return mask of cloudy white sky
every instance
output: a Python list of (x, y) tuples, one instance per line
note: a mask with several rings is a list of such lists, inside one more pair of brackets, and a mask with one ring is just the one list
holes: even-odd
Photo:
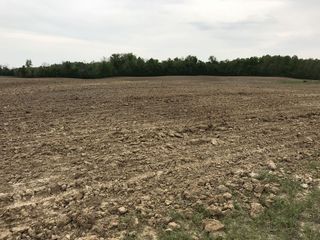
[(306, 58), (320, 58), (320, 49), (319, 45), (320, 35), (320, 0), (315, 0), (0, 0), (0, 64), (6, 64), (10, 66), (21, 66), (28, 57), (33, 60), (34, 65), (39, 65), (43, 63), (58, 63), (65, 60), (78, 61), (87, 61), (98, 60), (113, 53), (119, 53), (132, 52), (145, 58), (153, 57), (163, 59), (170, 57), (181, 57), (191, 54), (205, 60), (211, 55), (217, 56), (218, 60), (269, 54), (294, 55)]

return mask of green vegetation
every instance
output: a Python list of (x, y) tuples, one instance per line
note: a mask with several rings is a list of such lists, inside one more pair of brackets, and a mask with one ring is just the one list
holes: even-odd
[(281, 83), (286, 84), (319, 84), (320, 82), (320, 81), (312, 80), (308, 79), (310, 80), (303, 79), (305, 80), (299, 79), (287, 79), (285, 80), (281, 80)]
[(162, 233), (159, 238), (161, 240), (191, 240), (193, 239), (188, 232), (180, 230), (176, 231), (174, 231), (166, 232)]
[(178, 230), (166, 232), (164, 230), (160, 235), (160, 240), (173, 240), (178, 239), (187, 240), (192, 239), (193, 233), (201, 239), (219, 239), (242, 240), (252, 239), (256, 240), (265, 240), (269, 239), (284, 240), (298, 239), (303, 240), (315, 240), (320, 239), (320, 190), (313, 189), (306, 195), (301, 194), (303, 191), (299, 182), (288, 178), (281, 178), (263, 171), (260, 175), (259, 181), (266, 183), (279, 184), (279, 196), (275, 199), (274, 203), (261, 214), (255, 218), (250, 217), (248, 210), (243, 208), (241, 204), (235, 198), (235, 208), (232, 214), (220, 219), (225, 225), (225, 237), (215, 238), (203, 232), (202, 221), (207, 218), (210, 218), (210, 215), (202, 205), (195, 208), (192, 216), (187, 217), (179, 213), (175, 212), (171, 213), (171, 218), (181, 226)]
[[(240, 209), (236, 210), (233, 215), (224, 220), (228, 230), (226, 239), (277, 239), (281, 240), (288, 239), (320, 239), (320, 230), (313, 227), (319, 224), (320, 211), (319, 213), (320, 201), (320, 191), (315, 191), (304, 199), (300, 199), (287, 197), (277, 199), (274, 204), (258, 217), (255, 219), (250, 218), (246, 212)], [(309, 223), (310, 225), (302, 226), (303, 223)]]
[[(278, 183), (280, 186), (280, 195), (275, 201), (270, 208), (268, 208), (261, 215), (254, 219), (250, 218), (249, 214), (241, 208), (237, 207), (232, 215), (223, 220), (227, 227), (227, 239), (277, 239), (281, 240), (286, 239), (300, 239), (304, 240), (311, 239), (320, 239), (320, 233), (319, 229), (315, 229), (314, 226), (320, 223), (320, 210), (318, 210), (320, 206), (320, 190), (314, 190), (306, 196), (299, 196), (298, 194), (302, 192), (300, 183), (294, 180), (286, 178), (279, 178), (265, 172), (260, 175), (260, 180), (266, 183)], [(310, 223), (310, 226), (302, 226), (304, 223)]]
[(188, 56), (184, 58), (177, 58), (161, 61), (152, 58), (145, 60), (130, 53), (128, 54), (114, 54), (110, 57), (98, 62), (85, 63), (81, 62), (64, 62), (60, 64), (46, 65), (38, 67), (32, 67), (32, 60), (27, 60), (25, 65), (19, 68), (11, 69), (4, 66), (0, 66), (0, 75), (8, 76), (31, 77), (60, 77), (83, 78), (99, 78), (115, 76), (150, 76), (173, 75), (201, 75), (230, 76), (268, 76), (287, 77), (307, 79), (315, 79), (320, 80), (320, 60), (314, 59), (300, 59), (295, 56), (272, 56), (268, 55), (261, 57), (254, 57), (241, 59), (218, 61), (212, 56), (205, 62), (200, 60), (194, 56)]

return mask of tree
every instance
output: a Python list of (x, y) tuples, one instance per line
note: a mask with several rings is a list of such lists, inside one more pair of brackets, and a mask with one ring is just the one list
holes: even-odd
[(71, 62), (67, 61), (60, 64), (45, 65), (38, 67), (32, 67), (32, 60), (27, 60), (25, 64), (21, 68), (10, 69), (4, 66), (0, 66), (0, 75), (5, 76), (36, 77), (61, 77), (84, 78), (98, 78), (116, 76), (148, 76), (171, 75), (234, 75), (257, 76), (277, 76), (312, 79), (320, 79), (320, 60), (314, 59), (300, 59), (296, 56), (273, 56), (267, 55), (262, 57), (240, 58), (232, 60), (217, 61), (214, 56), (210, 56), (207, 62), (203, 62), (196, 57), (190, 55), (184, 58), (177, 58), (161, 61), (151, 58), (146, 60), (131, 53), (124, 54), (114, 54), (109, 58), (105, 58), (98, 62), (92, 62), (88, 63), (80, 62)]
[(28, 61), (27, 59), (25, 65), (27, 68), (31, 68), (32, 66), (32, 62), (29, 58)]
[(208, 60), (209, 60), (209, 62), (213, 64), (213, 63), (217, 63), (218, 62), (216, 57), (214, 56), (210, 56)]

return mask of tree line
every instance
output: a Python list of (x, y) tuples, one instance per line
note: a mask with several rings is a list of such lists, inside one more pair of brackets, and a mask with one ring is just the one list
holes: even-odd
[(215, 57), (211, 56), (207, 61), (202, 61), (194, 56), (188, 56), (184, 58), (177, 58), (160, 61), (152, 58), (148, 59), (144, 59), (131, 53), (126, 54), (114, 54), (109, 57), (97, 62), (92, 62), (88, 63), (67, 61), (60, 64), (44, 65), (37, 67), (33, 67), (31, 60), (27, 60), (25, 65), (19, 68), (9, 68), (5, 66), (0, 66), (0, 75), (5, 76), (28, 77), (57, 77), (80, 78), (100, 78), (116, 76), (151, 76), (174, 75), (203, 75), (226, 76), (263, 76), (286, 77), (320, 80), (320, 60), (316, 59), (300, 59), (296, 56), (273, 56), (267, 55), (262, 57), (240, 58), (233, 60), (218, 61)]

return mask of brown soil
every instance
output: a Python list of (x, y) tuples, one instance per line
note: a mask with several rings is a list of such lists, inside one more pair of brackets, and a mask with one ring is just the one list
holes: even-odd
[[(310, 81), (306, 82), (279, 78), (226, 77), (158, 77), (154, 78), (115, 78), (96, 80), (62, 79), (30, 79), (0, 78), (0, 239), (92, 239), (118, 237), (130, 228), (142, 233), (144, 229), (156, 229), (167, 221), (168, 213), (173, 210), (183, 210), (200, 201), (205, 203), (215, 196), (218, 186), (230, 182), (238, 170), (249, 172), (267, 168), (266, 161), (274, 161), (278, 168), (293, 174), (305, 174), (305, 167), (310, 159), (319, 160), (320, 138), (320, 84)], [(130, 226), (123, 220), (125, 216), (135, 217)]]

